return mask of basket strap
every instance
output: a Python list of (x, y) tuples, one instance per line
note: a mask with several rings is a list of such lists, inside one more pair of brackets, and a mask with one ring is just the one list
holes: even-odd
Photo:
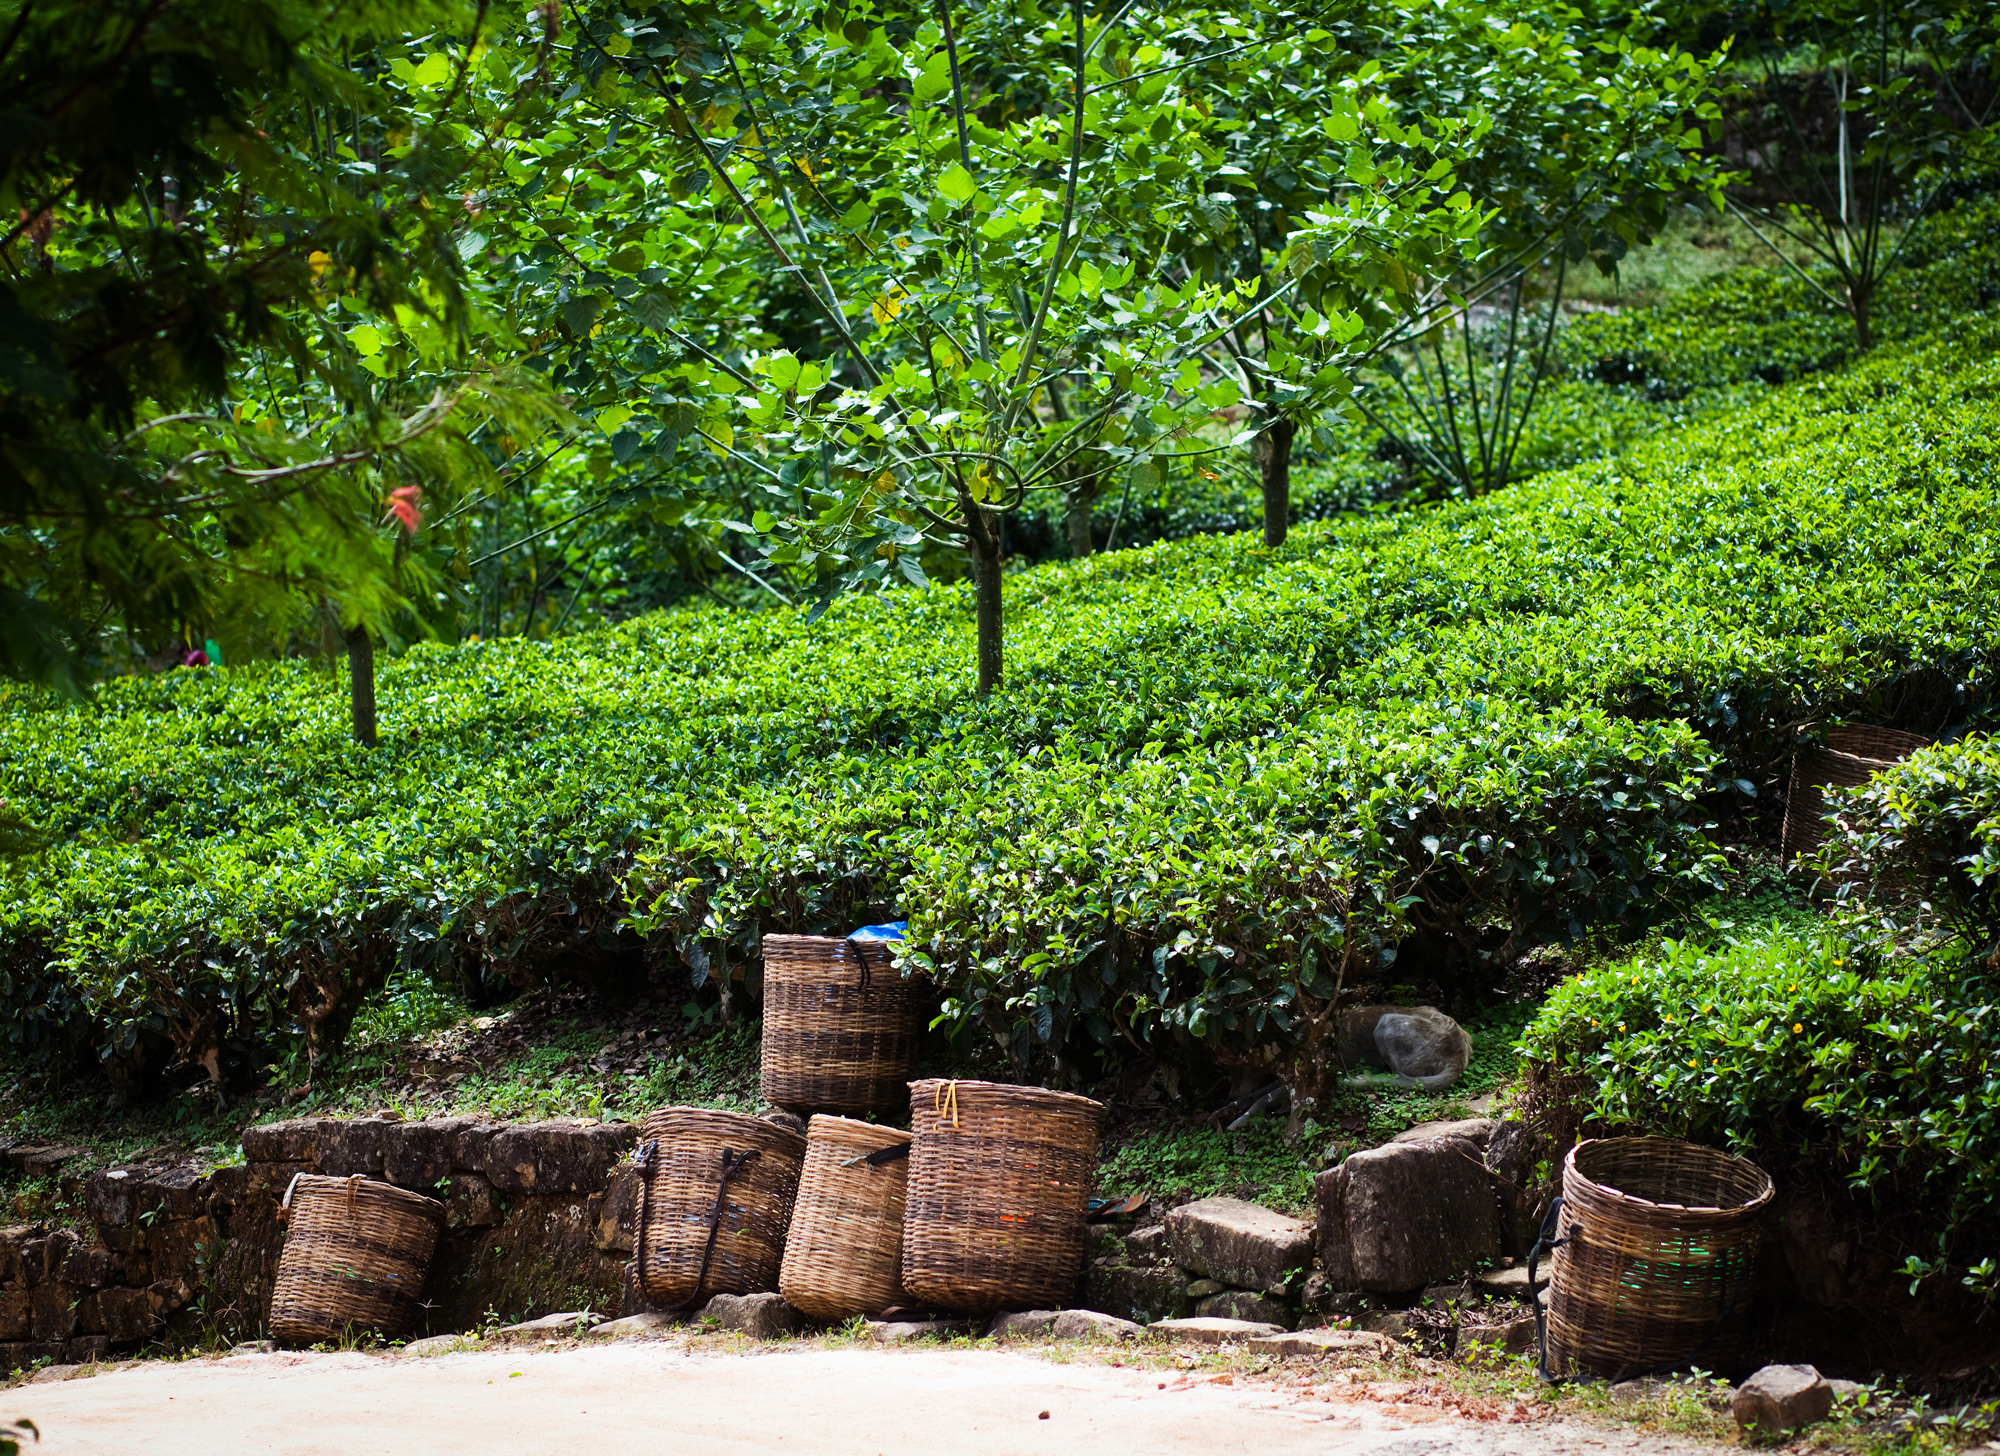
[(844, 1168), (865, 1162), (870, 1168), (878, 1168), (909, 1157), (912, 1144), (908, 1142), (899, 1142), (877, 1150), (871, 1153), (861, 1155), (842, 1161), (838, 1166)]
[(686, 1311), (699, 1303), (718, 1236), (729, 1183), (733, 1176), (759, 1156), (759, 1150), (753, 1149), (739, 1153), (729, 1149), (723, 1149), (715, 1200), (710, 1213), (708, 1234), (693, 1290), (688, 1298), (675, 1305), (664, 1307), (664, 1312), (675, 1313)]
[[(1559, 1220), (1564, 1201), (1561, 1195), (1557, 1195), (1544, 1215), (1537, 1237), (1528, 1254), (1528, 1292), (1536, 1327), (1538, 1354), (1536, 1371), (1544, 1380), (1554, 1384), (1568, 1383), (1569, 1377), (1553, 1375), (1548, 1366), (1546, 1315), (1540, 1299), (1537, 1295), (1535, 1277), (1539, 1260), (1544, 1250), (1553, 1250), (1569, 1242), (1568, 1237), (1551, 1237), (1558, 1233)], [(1550, 1283), (1550, 1300), (1554, 1297), (1553, 1281)]]
[(640, 1207), (635, 1232), (635, 1283), (639, 1299), (645, 1301), (645, 1278), (647, 1265), (651, 1177), (658, 1145), (658, 1139), (648, 1139), (635, 1146), (631, 1162), (640, 1172)]
[(953, 1078), (934, 1086), (934, 1111), (942, 1119), (948, 1116), (955, 1130), (960, 1127), (958, 1100), (957, 1092), (958, 1079)]
[(870, 984), (870, 971), (865, 942), (850, 939), (847, 943), (853, 949), (859, 968), (858, 989), (866, 991)]

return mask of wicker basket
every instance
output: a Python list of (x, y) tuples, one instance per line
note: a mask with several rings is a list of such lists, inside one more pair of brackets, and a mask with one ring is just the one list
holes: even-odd
[(1774, 1195), (1771, 1179), (1752, 1163), (1709, 1148), (1665, 1139), (1619, 1138), (1581, 1141), (1566, 1158), (1547, 1305), (1544, 1358), (1546, 1374), (1557, 1377), (1586, 1373), (1618, 1379), (1677, 1367), (1698, 1359), (1709, 1368), (1727, 1367), (1739, 1356), (1764, 1212)]
[(786, 1301), (810, 1317), (830, 1321), (878, 1313), (903, 1300), (900, 1276), (910, 1133), (829, 1115), (816, 1115), (809, 1124), (804, 1165), (778, 1286)]
[(1102, 1105), (1088, 1098), (1036, 1088), (971, 1081), (920, 1080), (910, 1083), (913, 1132), (903, 1244), (903, 1284), (911, 1298), (939, 1308), (980, 1314), (1005, 1309), (1060, 1308), (1073, 1301), (1085, 1248), (1087, 1202), (1096, 1163)]
[(1846, 725), (1829, 730), (1827, 749), (1805, 751), (1794, 758), (1783, 831), (1782, 854), (1787, 858), (1816, 851), (1827, 835), (1825, 790), (1832, 787), (1854, 788), (1902, 758), (1930, 744), (1923, 736), (1887, 728)]
[(761, 1061), (761, 1093), (770, 1104), (799, 1112), (900, 1115), (906, 1106), (907, 1083), (921, 1023), (915, 985), (897, 972), (886, 944), (814, 936), (768, 935), (763, 939), (764, 977)]
[(307, 1345), (369, 1330), (391, 1339), (406, 1335), (417, 1319), (424, 1282), (444, 1222), (443, 1206), (434, 1199), (357, 1175), (345, 1178), (298, 1174), (287, 1189), (281, 1214), (287, 1226), (272, 1296), (269, 1324), (276, 1339)]
[(635, 1230), (635, 1281), (648, 1302), (669, 1309), (688, 1308), (718, 1293), (740, 1294), (775, 1290), (806, 1143), (799, 1133), (748, 1115), (695, 1108), (670, 1108), (650, 1113), (641, 1123), (635, 1160), (642, 1169), (640, 1217)]

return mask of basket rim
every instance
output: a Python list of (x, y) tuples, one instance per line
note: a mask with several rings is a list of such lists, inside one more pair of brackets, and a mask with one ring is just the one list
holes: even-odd
[[(1726, 1216), (1733, 1219), (1757, 1213), (1771, 1202), (1775, 1194), (1775, 1184), (1768, 1172), (1750, 1160), (1707, 1145), (1666, 1138), (1629, 1136), (1614, 1138), (1583, 1139), (1574, 1145), (1564, 1160), (1565, 1177), (1572, 1174), (1614, 1204), (1633, 1210), (1656, 1210), (1677, 1214)], [(1601, 1149), (1616, 1144), (1636, 1144), (1694, 1152), (1706, 1157), (1739, 1165), (1755, 1175), (1758, 1191), (1744, 1203), (1727, 1208), (1710, 1205), (1688, 1205), (1658, 1202), (1636, 1196), (1598, 1180), (1577, 1166), (1578, 1155), (1589, 1149)]]
[(818, 1141), (842, 1142), (854, 1146), (866, 1146), (872, 1150), (912, 1141), (914, 1134), (910, 1131), (828, 1113), (814, 1113), (808, 1122), (806, 1137), (809, 1142)]
[(357, 1196), (367, 1196), (414, 1214), (430, 1218), (442, 1225), (447, 1214), (443, 1202), (426, 1194), (394, 1184), (377, 1174), (334, 1175), (301, 1171), (292, 1180), (292, 1193), (294, 1205), (300, 1192), (336, 1197), (351, 1183)]
[(961, 1100), (969, 1092), (980, 1095), (998, 1094), (996, 1100), (1039, 1104), (1086, 1112), (1100, 1116), (1106, 1111), (1104, 1104), (1088, 1097), (1026, 1084), (1007, 1084), (974, 1079), (920, 1078), (909, 1082), (913, 1115), (916, 1109), (919, 1089), (954, 1085)]
[(648, 1137), (647, 1126), (653, 1119), (663, 1117), (708, 1122), (713, 1127), (739, 1130), (792, 1141), (794, 1153), (802, 1153), (806, 1142), (804, 1134), (756, 1115), (724, 1109), (674, 1105), (651, 1109), (639, 1115), (636, 1123), (641, 1139)]
[(851, 937), (788, 933), (767, 933), (762, 938), (761, 945), (779, 944), (834, 945), (863, 944), (878, 945), (892, 944), (896, 942), (881, 941), (855, 942)]

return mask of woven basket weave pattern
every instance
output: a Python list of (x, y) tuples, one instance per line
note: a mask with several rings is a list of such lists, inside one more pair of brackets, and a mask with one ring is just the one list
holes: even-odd
[(1828, 731), (1828, 748), (1803, 752), (1795, 757), (1788, 789), (1786, 813), (1782, 831), (1782, 854), (1787, 858), (1816, 851), (1828, 835), (1826, 791), (1829, 787), (1856, 788), (1900, 759), (1930, 744), (1927, 738), (1900, 730), (1865, 726), (1839, 726)]
[(1004, 1309), (1060, 1308), (1073, 1301), (1084, 1249), (1088, 1198), (1096, 1164), (1102, 1105), (1078, 1095), (982, 1082), (926, 1079), (910, 1083), (913, 1135), (903, 1245), (903, 1283), (910, 1297), (937, 1307), (979, 1314)]
[(443, 1220), (442, 1206), (434, 1200), (377, 1180), (300, 1175), (290, 1189), (287, 1229), (272, 1296), (270, 1324), (276, 1338), (294, 1343), (314, 1343), (339, 1337), (346, 1331), (375, 1331), (388, 1338), (400, 1338), (412, 1328), (420, 1311), (422, 1290)]
[(903, 1300), (900, 1275), (908, 1165), (907, 1157), (871, 1167), (864, 1159), (871, 1153), (911, 1143), (910, 1133), (824, 1114), (813, 1117), (808, 1127), (805, 1159), (779, 1280), (779, 1291), (791, 1305), (814, 1318), (830, 1321), (878, 1313)]
[(1774, 1192), (1770, 1178), (1755, 1165), (1716, 1150), (1666, 1139), (1622, 1138), (1583, 1141), (1565, 1159), (1560, 1237), (1552, 1262), (1547, 1320), (1549, 1370), (1556, 1375), (1591, 1373), (1615, 1379), (1677, 1366), (1697, 1358), (1711, 1369), (1739, 1356), (1763, 1216)]
[[(644, 1226), (635, 1231), (636, 1278), (647, 1300), (659, 1306), (678, 1306), (695, 1296), (697, 1281), (703, 1296), (765, 1292), (776, 1288), (806, 1140), (789, 1129), (742, 1114), (695, 1108), (669, 1108), (648, 1114), (640, 1124), (640, 1143), (655, 1142), (654, 1161), (646, 1181)], [(706, 1276), (701, 1273), (726, 1150), (738, 1154), (755, 1150), (757, 1156), (729, 1179)]]
[(792, 1111), (901, 1114), (920, 1025), (915, 986), (898, 972), (887, 945), (813, 936), (767, 935), (764, 939), (764, 995), (762, 1015), (761, 1082), (764, 1100)]

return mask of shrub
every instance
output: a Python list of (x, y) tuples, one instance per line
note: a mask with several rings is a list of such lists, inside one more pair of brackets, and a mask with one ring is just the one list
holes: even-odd
[(0, 796), (59, 840), (38, 860), (8, 864), (0, 907), (0, 1002), (15, 1045), (87, 1042), (126, 1076), (168, 1051), (229, 1081), (291, 1037), (331, 1051), (365, 997), (399, 969), (510, 979), (655, 971), (755, 990), (762, 932), (837, 930), (902, 909), (952, 1008), (1022, 1056), (1074, 1055), (1109, 1036), (1155, 1050), (1195, 1042), (1313, 1083), (1312, 1029), (1339, 977), (1463, 968), (1702, 890), (1713, 872), (1704, 826), (1776, 781), (1804, 722), (1883, 711), (1927, 682), (1953, 711), (1985, 713), (1999, 642), (1991, 573), (2000, 513), (1991, 478), (2000, 328), (1981, 318), (1948, 340), (1881, 354), (1847, 375), (1818, 377), (1630, 455), (1465, 503), (1309, 526), (1278, 552), (1241, 538), (1205, 537), (1010, 575), (1014, 681), (991, 700), (973, 695), (964, 588), (842, 600), (821, 618), (683, 609), (568, 639), (417, 648), (382, 669), (382, 746), (351, 744), (339, 679), (297, 661), (122, 679), (79, 708), (12, 691), (0, 736)]
[(1821, 869), (1838, 880), (1844, 895), (1875, 898), (1895, 921), (1927, 911), (1983, 959), (2000, 955), (2000, 743), (1982, 735), (1922, 750), (1858, 787), (1831, 792), (1836, 831), (1822, 848)]
[(1588, 971), (1555, 990), (1521, 1041), (1533, 1095), (1545, 1112), (1596, 1131), (1653, 1134), (1728, 1145), (1779, 1176), (1838, 1177), (1892, 1214), (1911, 1215), (1948, 1251), (1978, 1246), (1996, 1232), (1994, 1201), (2000, 1194), (2000, 1019), (1992, 982), (1951, 959), (1901, 956), (1886, 942), (1830, 931), (1817, 940), (1778, 934), (1706, 947), (1669, 941), (1655, 951)]
[[(1853, 324), (1844, 311), (1788, 269), (1777, 264), (1732, 270), (1656, 308), (1590, 315), (1567, 326), (1558, 339), (1559, 368), (1570, 377), (1634, 388), (1651, 399), (1672, 399), (1695, 391), (1755, 382), (1774, 385), (1846, 364), (1855, 356)], [(1955, 325), (2000, 300), (2000, 254), (1992, 246), (1993, 229), (2000, 221), (2000, 194), (1981, 196), (1919, 221), (1904, 244), (1904, 262), (1885, 277), (1876, 306), (1876, 334), (1882, 342), (1906, 340)]]

